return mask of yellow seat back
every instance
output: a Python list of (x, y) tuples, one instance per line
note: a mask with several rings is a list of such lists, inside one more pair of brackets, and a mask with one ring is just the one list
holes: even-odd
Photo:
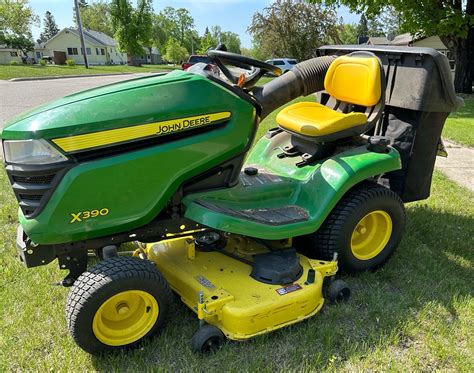
[(337, 58), (332, 62), (326, 74), (324, 84), (326, 90), (332, 97), (344, 102), (368, 107), (376, 105), (380, 101), (381, 95), (381, 68), (378, 60), (375, 56), (345, 55)]

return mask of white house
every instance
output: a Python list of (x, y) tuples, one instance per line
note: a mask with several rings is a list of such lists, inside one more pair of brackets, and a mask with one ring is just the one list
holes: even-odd
[[(69, 28), (65, 28), (50, 39), (42, 44), (38, 50), (35, 49), (35, 58), (47, 56), (52, 57), (55, 63), (59, 64), (63, 64), (66, 59), (73, 59), (78, 64), (84, 64), (79, 33), (77, 29)], [(85, 29), (83, 31), (87, 57), (89, 64), (93, 65), (116, 64), (127, 64), (127, 55), (119, 51), (117, 43), (113, 38), (101, 32)]]
[(20, 50), (11, 48), (3, 45), (0, 45), (0, 65), (3, 64), (9, 64), (12, 62), (10, 61), (15, 61), (19, 63), (23, 62), (22, 61), (21, 56), (22, 58), (23, 54)]

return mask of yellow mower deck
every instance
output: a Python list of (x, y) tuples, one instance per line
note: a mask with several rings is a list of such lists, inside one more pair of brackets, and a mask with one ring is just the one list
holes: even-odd
[[(333, 276), (337, 270), (337, 262), (313, 260), (299, 254), (299, 259), (304, 271), (298, 281), (286, 286), (265, 284), (250, 277), (252, 267), (234, 257), (251, 260), (252, 255), (269, 251), (263, 246), (239, 236), (232, 236), (228, 241), (225, 251), (235, 257), (229, 256), (217, 251), (205, 252), (195, 250), (195, 243), (188, 237), (171, 239), (147, 245), (145, 251), (147, 257), (155, 263), (175, 292), (179, 294), (183, 302), (198, 315), (198, 318), (218, 328), (229, 338), (235, 340), (242, 340), (280, 328), (303, 320), (316, 314), (323, 305), (322, 287), (324, 277)], [(315, 283), (306, 283), (309, 269), (315, 269)]]

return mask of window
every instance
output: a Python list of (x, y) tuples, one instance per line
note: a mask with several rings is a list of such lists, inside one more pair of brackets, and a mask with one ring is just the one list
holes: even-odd
[(96, 52), (96, 55), (100, 55), (99, 49), (97, 48), (95, 48)]
[(101, 48), (101, 55), (105, 55), (105, 49)]
[(296, 65), (297, 64), (297, 60), (288, 60), (288, 63), (291, 65)]
[(67, 48), (67, 54), (70, 55), (78, 55), (78, 49), (76, 48)]
[(10, 54), (11, 57), (18, 57), (18, 52), (14, 51), (11, 51)]
[(42, 57), (42, 52), (38, 52), (37, 50), (36, 54), (36, 58), (39, 59), (43, 58)]
[[(90, 48), (86, 48), (87, 55), (91, 55), (91, 49)], [(81, 47), (81, 55), (83, 55), (83, 50)]]
[(285, 65), (285, 64), (283, 60), (275, 60), (274, 62), (273, 60), (273, 65), (277, 66), (281, 66)]

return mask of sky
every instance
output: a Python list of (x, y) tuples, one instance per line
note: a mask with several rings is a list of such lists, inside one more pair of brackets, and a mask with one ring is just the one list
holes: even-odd
[[(248, 48), (251, 47), (251, 37), (246, 31), (251, 21), (252, 16), (255, 12), (260, 11), (272, 1), (270, 0), (163, 0), (153, 0), (154, 12), (158, 12), (167, 6), (171, 6), (177, 8), (186, 8), (191, 14), (195, 21), (195, 25), (198, 32), (202, 35), (207, 26), (220, 25), (223, 31), (231, 31), (239, 34), (243, 46)], [(50, 11), (55, 18), (57, 24), (61, 28), (73, 26), (73, 0), (29, 0), (30, 4), (35, 12), (42, 20), (46, 11)], [(338, 11), (338, 16), (343, 18), (345, 23), (356, 23), (360, 20), (358, 15), (350, 13), (347, 8), (341, 7)], [(35, 40), (38, 38), (41, 31), (41, 27), (34, 27), (32, 31)], [(90, 0), (87, 2), (91, 3), (94, 1)]]

